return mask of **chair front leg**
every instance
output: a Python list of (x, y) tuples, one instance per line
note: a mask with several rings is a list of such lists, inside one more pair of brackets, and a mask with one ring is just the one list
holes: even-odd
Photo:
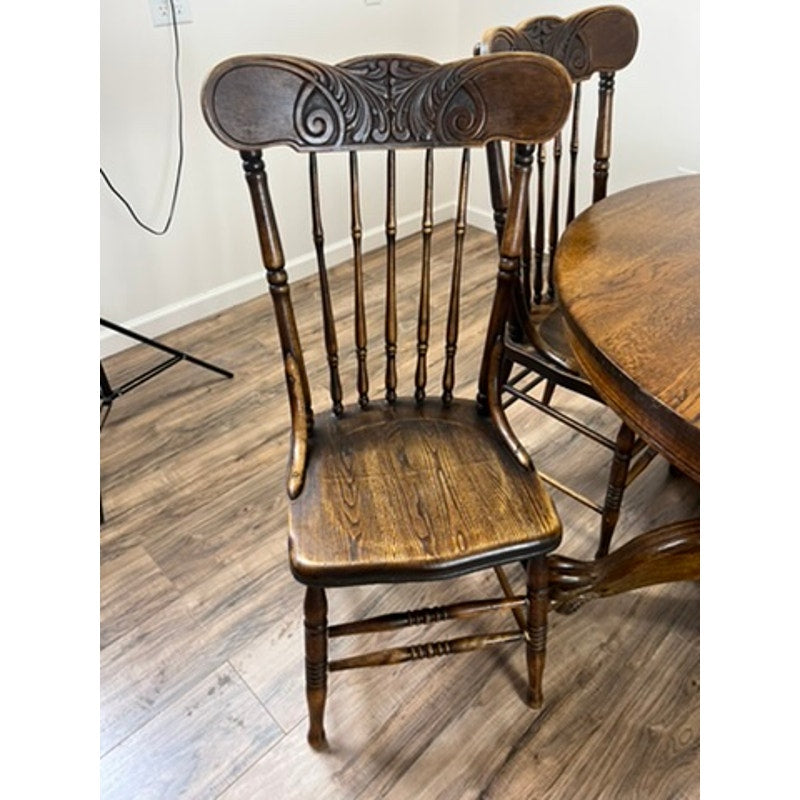
[(328, 669), (327, 656), (327, 601), (324, 588), (309, 586), (306, 591), (304, 607), (306, 666), (306, 691), (309, 719), (308, 742), (315, 749), (323, 749), (326, 745), (324, 726), (324, 712), (327, 690), (327, 673)]
[(542, 403), (546, 406), (550, 406), (552, 399), (556, 386), (555, 381), (548, 379), (546, 382), (542, 397)]
[(547, 618), (549, 606), (548, 569), (546, 555), (530, 558), (527, 569), (527, 589), (528, 611), (526, 637), (526, 652), (529, 681), (527, 703), (532, 708), (541, 708), (543, 701), (542, 685), (545, 661), (547, 629)]

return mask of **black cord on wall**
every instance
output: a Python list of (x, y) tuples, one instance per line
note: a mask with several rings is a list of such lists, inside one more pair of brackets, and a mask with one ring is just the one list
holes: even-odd
[(168, 0), (170, 8), (174, 47), (174, 67), (173, 72), (177, 98), (178, 120), (178, 143), (179, 149), (175, 180), (168, 216), (164, 226), (160, 229), (155, 229), (142, 221), (130, 203), (114, 185), (103, 168), (100, 166), (100, 174), (109, 189), (120, 201), (125, 207), (138, 225), (153, 235), (160, 236), (165, 234), (171, 226), (177, 201), (184, 159), (183, 101), (179, 75), (180, 45), (176, 13), (173, 0)]

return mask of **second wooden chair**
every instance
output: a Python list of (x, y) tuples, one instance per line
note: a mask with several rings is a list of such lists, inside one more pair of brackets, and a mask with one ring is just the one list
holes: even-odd
[[(485, 32), (476, 50), (482, 54), (513, 51), (547, 53), (565, 66), (575, 86), (569, 132), (567, 169), (562, 172), (562, 132), (549, 143), (536, 146), (536, 181), (531, 193), (531, 208), (525, 226), (520, 275), (523, 324), (511, 326), (506, 343), (506, 365), (504, 370), (506, 405), (521, 400), (613, 452), (604, 502), (598, 503), (564, 479), (542, 470), (539, 475), (550, 485), (600, 514), (601, 520), (597, 557), (607, 554), (619, 516), (624, 490), (655, 456), (624, 422), (613, 440), (553, 402), (556, 387), (602, 403), (590, 382), (583, 376), (572, 354), (554, 287), (553, 270), (562, 223), (567, 224), (575, 217), (580, 188), (579, 141), (582, 113), (582, 85), (598, 75), (598, 95), (592, 172), (591, 203), (606, 197), (611, 153), (612, 107), (616, 72), (630, 64), (638, 44), (638, 28), (634, 15), (620, 6), (604, 6), (584, 10), (565, 19), (553, 16), (531, 18), (514, 27), (498, 27)], [(499, 241), (502, 237), (508, 206), (508, 180), (501, 147), (496, 141), (487, 147), (493, 208)], [(550, 165), (549, 189), (544, 174)]]

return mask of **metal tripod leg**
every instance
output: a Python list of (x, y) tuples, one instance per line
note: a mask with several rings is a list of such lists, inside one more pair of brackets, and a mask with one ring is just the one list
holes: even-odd
[[(159, 372), (179, 361), (184, 360), (215, 372), (227, 378), (232, 378), (234, 374), (229, 371), (210, 363), (197, 358), (183, 351), (178, 350), (119, 325), (104, 319), (100, 317), (100, 325), (154, 348), (170, 354), (173, 358), (159, 369)], [(148, 373), (148, 378), (153, 376)], [(139, 380), (137, 384), (143, 382)]]
[[(144, 372), (116, 388), (112, 387), (101, 361), (100, 368), (100, 394), (101, 410), (105, 409), (105, 413), (101, 419), (101, 431), (115, 399), (159, 374), (174, 365), (183, 360), (214, 372), (226, 378), (233, 378), (233, 373), (227, 370), (140, 334), (110, 321), (100, 318), (100, 325), (141, 343), (169, 354), (170, 358)], [(100, 520), (101, 524), (105, 521), (101, 492), (100, 505)]]

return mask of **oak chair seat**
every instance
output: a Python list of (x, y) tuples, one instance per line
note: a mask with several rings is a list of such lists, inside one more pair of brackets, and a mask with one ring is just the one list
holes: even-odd
[(535, 350), (561, 367), (582, 377), (580, 369), (568, 341), (566, 325), (560, 306), (556, 305), (548, 308), (547, 312), (534, 327), (536, 341), (534, 345)]
[(416, 581), (447, 578), (548, 552), (559, 543), (560, 525), (551, 500), (533, 472), (524, 468), (514, 457), (488, 418), (477, 414), (474, 401), (455, 401), (447, 408), (435, 400), (418, 407), (413, 398), (386, 405), (348, 411), (340, 418), (317, 419), (306, 480), (313, 489), (304, 491), (290, 505), (289, 545), (291, 572), (302, 583), (326, 585), (389, 581)]

